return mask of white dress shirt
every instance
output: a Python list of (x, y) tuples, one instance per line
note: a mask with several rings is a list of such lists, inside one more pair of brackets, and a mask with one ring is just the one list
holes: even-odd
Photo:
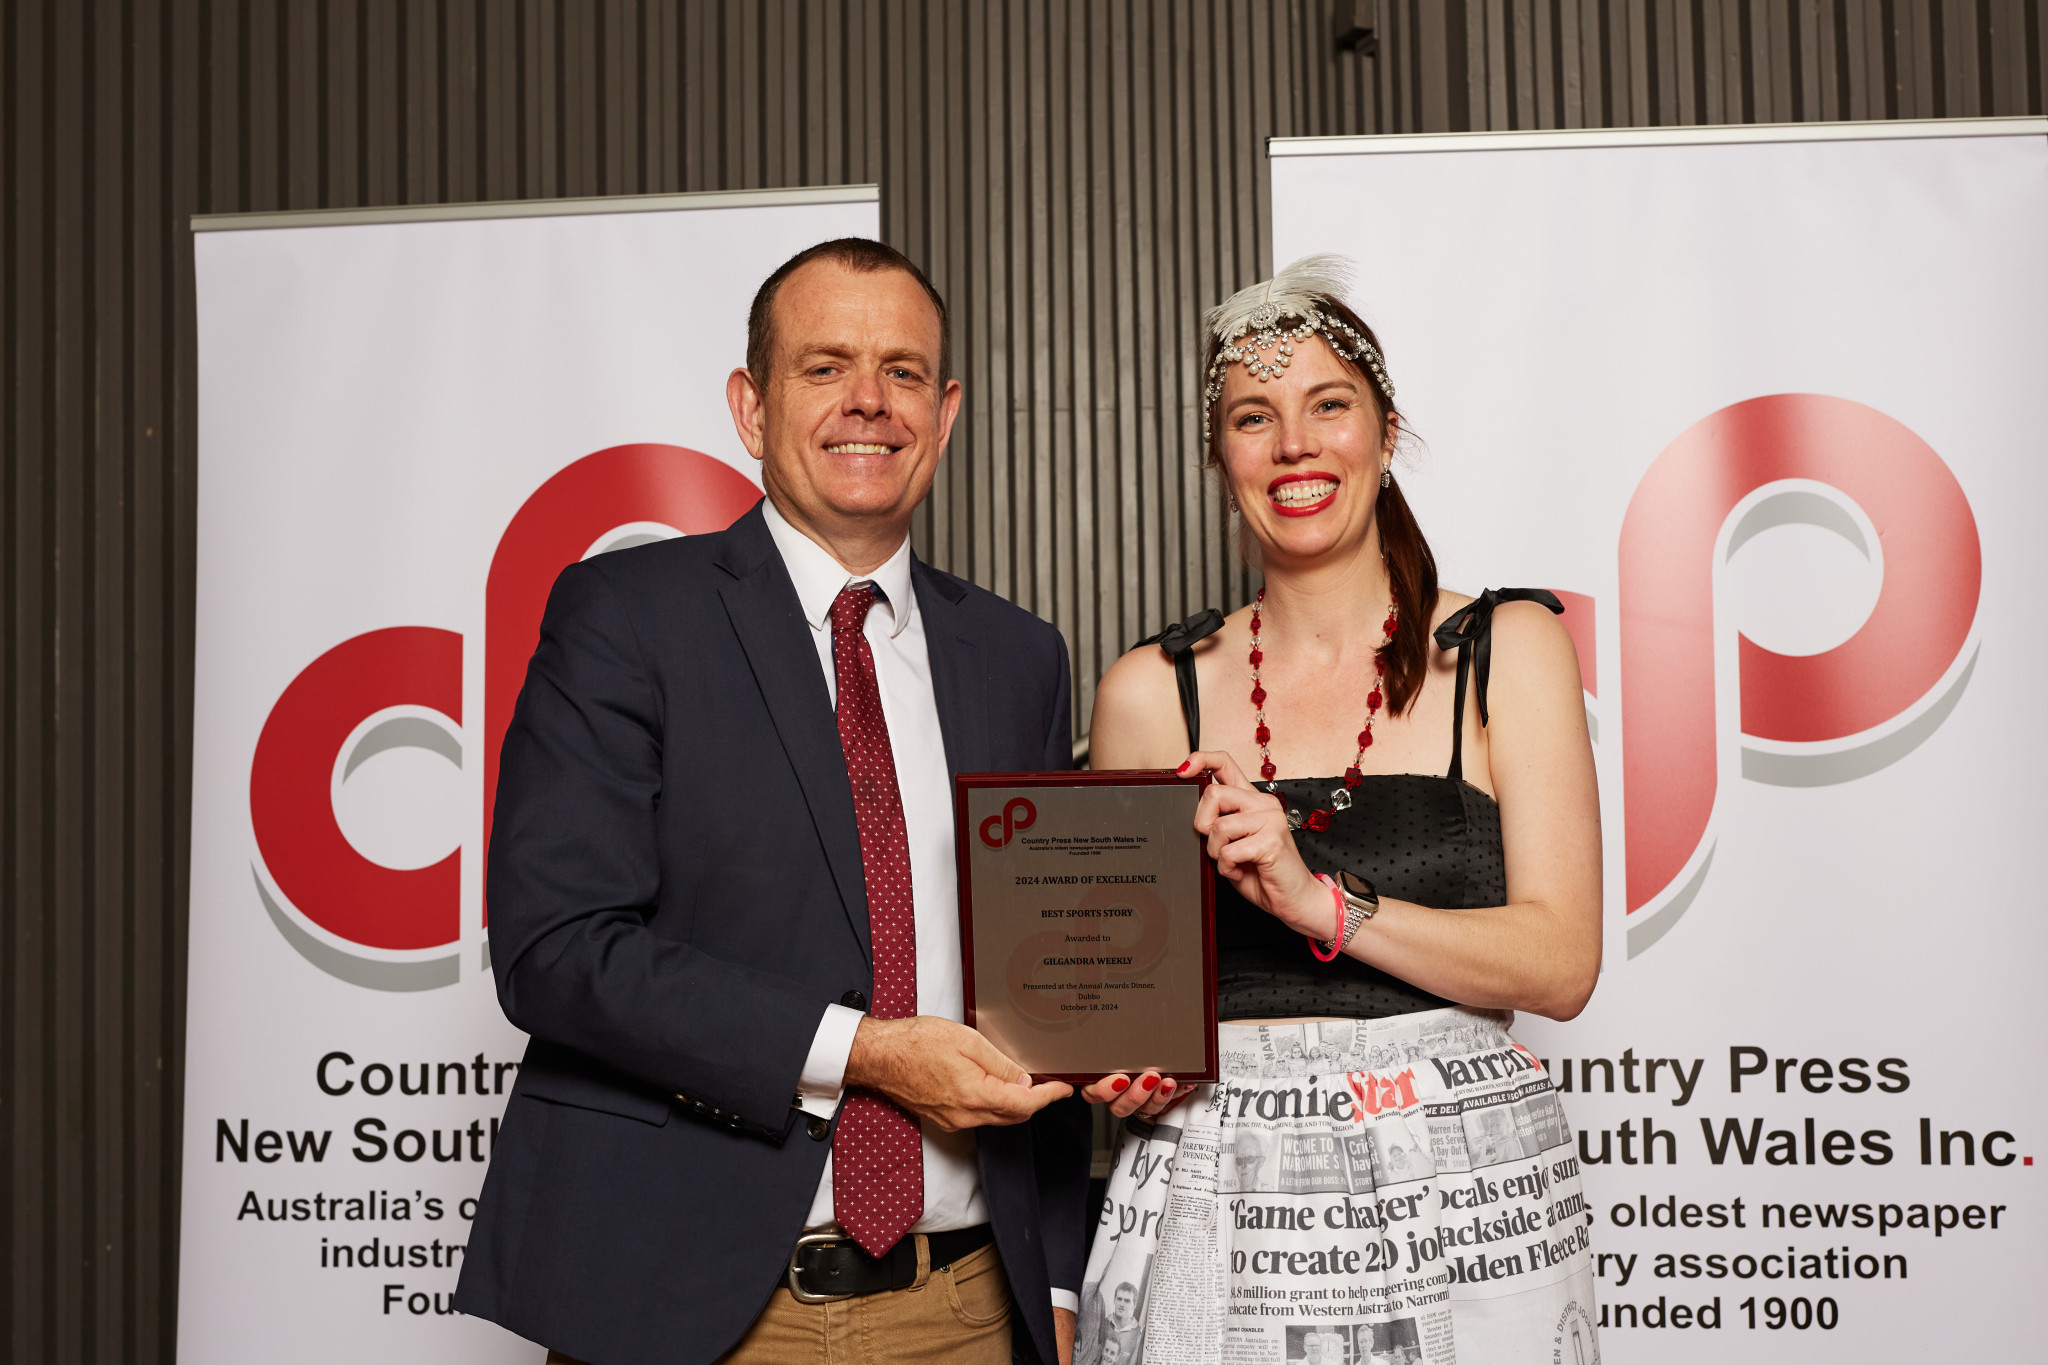
[[(875, 661), (877, 682), (902, 800), (911, 869), (917, 964), (917, 1014), (964, 1021), (952, 785), (937, 708), (924, 629), (912, 582), (908, 537), (887, 562), (867, 576), (881, 596), (863, 625)], [(922, 1124), (925, 1207), (911, 1232), (928, 1234), (973, 1226), (988, 1220), (972, 1130), (950, 1133)], [(830, 611), (841, 590), (859, 579), (763, 499), (763, 516), (794, 584), (834, 706), (837, 698)], [(862, 1013), (832, 1002), (827, 1006), (799, 1079), (799, 1108), (830, 1119), (840, 1102), (850, 1050)], [(805, 1225), (814, 1230), (833, 1222), (833, 1170), (829, 1155)], [(1053, 1287), (1053, 1306), (1078, 1312), (1077, 1290)]]
[[(944, 749), (924, 631), (912, 583), (910, 547), (907, 538), (886, 563), (864, 578), (874, 583), (882, 596), (865, 620), (903, 808), (912, 881), (917, 964), (917, 1013), (962, 1021), (964, 1012), (951, 777)], [(960, 1229), (987, 1221), (973, 1132), (948, 1133), (923, 1125), (925, 1207), (912, 1231), (928, 1233)], [(792, 579), (815, 644), (829, 694), (837, 705), (830, 609), (843, 588), (859, 580), (764, 500), (763, 515)], [(828, 1005), (799, 1080), (802, 1109), (829, 1118), (839, 1105), (852, 1039), (863, 1014), (835, 1003)], [(829, 1157), (806, 1224), (813, 1229), (833, 1221), (832, 1166)]]

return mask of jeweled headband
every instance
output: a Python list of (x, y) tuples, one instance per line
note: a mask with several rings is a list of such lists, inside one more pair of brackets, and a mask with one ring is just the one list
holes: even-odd
[(1243, 289), (1204, 315), (1204, 328), (1218, 348), (1205, 378), (1203, 409), (1203, 447), (1211, 441), (1211, 412), (1223, 389), (1223, 377), (1229, 363), (1240, 363), (1263, 383), (1280, 377), (1292, 363), (1294, 344), (1319, 333), (1339, 356), (1364, 363), (1384, 396), (1391, 402), (1395, 393), (1377, 349), (1351, 325), (1323, 311), (1323, 304), (1342, 299), (1351, 284), (1352, 264), (1340, 254), (1306, 256), (1277, 273), (1272, 280)]

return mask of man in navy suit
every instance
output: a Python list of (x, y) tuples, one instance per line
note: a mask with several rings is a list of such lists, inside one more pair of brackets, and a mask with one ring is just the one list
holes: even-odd
[(1036, 1083), (963, 1023), (951, 774), (1070, 766), (1069, 668), (1061, 636), (1037, 617), (913, 558), (907, 536), (959, 412), (943, 302), (914, 264), (883, 244), (849, 238), (802, 252), (763, 284), (749, 321), (748, 364), (727, 381), (735, 425), (761, 466), (768, 497), (727, 530), (608, 554), (569, 567), (558, 579), (502, 754), (488, 881), (493, 964), (505, 1013), (533, 1038), (509, 1103), (463, 1266), (456, 1306), (593, 1365), (713, 1361), (1068, 1360), (1083, 1264), (1088, 1111), (1063, 1083)]

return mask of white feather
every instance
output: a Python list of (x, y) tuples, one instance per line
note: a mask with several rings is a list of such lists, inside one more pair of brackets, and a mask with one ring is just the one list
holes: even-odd
[(1303, 257), (1281, 270), (1271, 280), (1242, 289), (1204, 315), (1204, 325), (1210, 336), (1226, 340), (1247, 329), (1255, 311), (1270, 303), (1279, 318), (1300, 318), (1325, 299), (1341, 301), (1350, 289), (1354, 272), (1353, 262), (1340, 254), (1328, 253)]

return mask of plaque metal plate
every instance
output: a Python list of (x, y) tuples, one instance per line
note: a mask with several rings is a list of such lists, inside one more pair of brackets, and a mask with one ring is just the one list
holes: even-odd
[(1036, 1078), (1086, 1084), (1110, 1073), (1155, 1069), (1188, 1083), (1217, 1079), (1213, 866), (1191, 824), (1204, 784), (1161, 769), (1100, 772), (959, 774), (955, 782), (965, 1021)]

